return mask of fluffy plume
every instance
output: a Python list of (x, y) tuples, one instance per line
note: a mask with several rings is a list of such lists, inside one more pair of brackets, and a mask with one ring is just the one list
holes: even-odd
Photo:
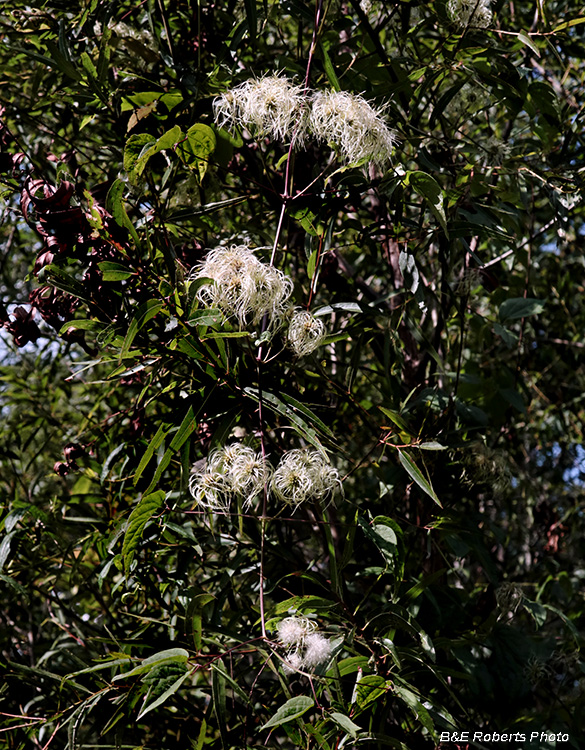
[(397, 140), (395, 134), (388, 128), (379, 111), (375, 110), (363, 97), (347, 92), (321, 91), (314, 93), (309, 120), (310, 129), (318, 139), (336, 145), (343, 159), (352, 164), (363, 159), (382, 167), (388, 163)]
[(325, 326), (322, 320), (313, 316), (310, 312), (303, 310), (295, 310), (290, 321), (287, 336), (287, 343), (298, 358), (309, 354), (319, 347), (322, 343), (325, 336)]
[(278, 634), (278, 638), (281, 644), (286, 647), (304, 646), (305, 638), (316, 629), (316, 623), (310, 619), (295, 616), (291, 616), (280, 621), (277, 626)]
[(277, 626), (279, 642), (288, 649), (284, 670), (287, 674), (306, 669), (311, 670), (329, 659), (331, 655), (331, 643), (327, 638), (315, 631), (317, 626), (315, 622), (306, 618), (294, 616), (283, 619)]
[(259, 260), (251, 249), (244, 245), (233, 245), (228, 248), (220, 247), (210, 251), (202, 263), (192, 273), (189, 279), (209, 278), (211, 282), (200, 287), (197, 293), (198, 300), (206, 307), (218, 307), (227, 317), (235, 317), (241, 329), (248, 324), (257, 325), (267, 316), (268, 327), (274, 329), (280, 327), (293, 287), (292, 279), (279, 270)]
[(303, 659), (304, 666), (312, 669), (329, 660), (332, 650), (330, 640), (318, 633), (312, 633), (306, 636), (305, 642), (306, 648)]
[(277, 499), (287, 504), (295, 507), (309, 499), (322, 500), (332, 496), (336, 491), (341, 489), (341, 482), (337, 470), (330, 466), (323, 455), (317, 450), (295, 449), (284, 454), (272, 478), (270, 486), (272, 492)]
[(261, 453), (256, 453), (252, 448), (235, 443), (212, 452), (207, 459), (204, 471), (195, 470), (190, 476), (189, 489), (197, 504), (212, 510), (227, 512), (233, 497), (241, 497), (244, 501), (244, 507), (250, 506), (254, 499), (262, 493), (264, 486), (269, 483), (272, 472), (270, 465), (264, 460)]
[(306, 98), (302, 87), (294, 84), (284, 76), (274, 75), (247, 81), (216, 98), (213, 103), (215, 120), (219, 126), (232, 130), (237, 126), (246, 128), (255, 136), (265, 136), (284, 141), (289, 140), (302, 146), (306, 131)]
[(206, 471), (192, 471), (189, 481), (189, 490), (197, 505), (207, 508), (214, 511), (227, 512), (231, 500), (228, 486), (225, 481), (224, 477), (218, 473)]

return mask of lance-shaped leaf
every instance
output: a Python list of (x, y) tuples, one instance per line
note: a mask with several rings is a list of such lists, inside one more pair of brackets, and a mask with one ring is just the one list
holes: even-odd
[[(189, 670), (185, 671), (177, 677), (174, 673), (170, 676), (164, 676), (163, 670), (157, 670), (160, 674), (156, 681), (152, 683), (148, 693), (144, 701), (144, 704), (137, 718), (139, 720), (148, 713), (162, 704), (179, 689), (182, 684), (191, 673)], [(149, 700), (153, 693), (159, 696), (154, 700)]]
[(399, 460), (407, 472), (419, 487), (441, 507), (442, 505), (429, 481), (426, 479), (408, 454), (405, 451), (399, 450)]
[(300, 717), (314, 705), (314, 701), (307, 696), (297, 696), (284, 703), (271, 718), (261, 729), (266, 729), (276, 727)]
[(125, 533), (122, 550), (122, 556), (125, 572), (128, 573), (132, 562), (135, 550), (140, 542), (146, 525), (151, 518), (158, 512), (165, 499), (165, 494), (162, 489), (142, 497), (138, 504), (133, 510), (129, 517)]
[(431, 175), (421, 171), (408, 172), (405, 179), (405, 183), (411, 185), (417, 193), (424, 198), (428, 206), (446, 234), (448, 234), (445, 211), (443, 204), (443, 193), (441, 187)]
[(113, 682), (117, 681), (126, 680), (131, 677), (149, 672), (157, 667), (173, 663), (184, 664), (187, 660), (189, 656), (189, 652), (182, 648), (177, 648), (163, 650), (141, 660), (140, 664), (135, 667), (130, 671), (116, 675), (112, 680)]

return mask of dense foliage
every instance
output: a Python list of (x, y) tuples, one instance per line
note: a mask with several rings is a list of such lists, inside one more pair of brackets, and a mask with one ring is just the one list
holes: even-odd
[(582, 747), (584, 732), (583, 596), (585, 365), (583, 356), (585, 8), (574, 2), (351, 2), (144, 0), (20, 3), (2, 3), (0, 166), (2, 195), (0, 449), (0, 728), (7, 747), (292, 748), (390, 747), (408, 749), (458, 746), (452, 733), (470, 732), (470, 746), (501, 747), (492, 733), (510, 733), (523, 748)]

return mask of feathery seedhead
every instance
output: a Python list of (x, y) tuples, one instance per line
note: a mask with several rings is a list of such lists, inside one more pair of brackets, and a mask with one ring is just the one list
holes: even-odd
[(464, 27), (471, 26), (481, 28), (485, 28), (489, 27), (492, 21), (493, 15), (491, 8), (491, 0), (448, 0), (446, 8), (448, 14), (452, 21), (460, 27)]
[(189, 481), (189, 489), (198, 506), (214, 511), (225, 512), (229, 509), (230, 499), (229, 488), (226, 483), (224, 477), (216, 472), (208, 471), (192, 471)]
[(301, 357), (309, 354), (319, 347), (322, 343), (325, 336), (325, 325), (321, 319), (317, 318), (308, 311), (298, 309), (293, 312), (289, 325), (287, 336), (287, 342), (297, 357)]
[(350, 164), (365, 159), (380, 167), (385, 166), (390, 160), (393, 149), (397, 141), (395, 134), (388, 128), (379, 111), (373, 108), (362, 96), (340, 91), (321, 91), (313, 93), (309, 122), (309, 128), (319, 140), (336, 144), (343, 158)]
[(251, 448), (238, 443), (234, 443), (215, 450), (207, 458), (207, 471), (216, 475), (221, 476), (226, 488), (229, 493), (243, 498), (245, 507), (249, 506), (252, 502), (263, 490), (264, 486), (269, 483), (272, 473), (272, 468), (264, 459), (261, 453), (257, 453)]
[(295, 507), (309, 499), (322, 500), (333, 495), (337, 490), (341, 490), (341, 482), (338, 472), (326, 462), (325, 457), (318, 450), (295, 449), (284, 454), (272, 477), (270, 485), (271, 490), (277, 499)]
[(244, 127), (257, 137), (267, 136), (277, 140), (290, 141), (297, 145), (302, 145), (306, 132), (306, 99), (303, 87), (294, 84), (283, 75), (274, 75), (256, 79), (251, 79), (217, 97), (213, 103), (215, 121), (220, 126), (232, 131), (236, 126)]
[(289, 649), (283, 669), (288, 674), (305, 669), (311, 670), (329, 659), (331, 655), (331, 643), (328, 639), (316, 631), (317, 625), (314, 621), (307, 618), (293, 616), (284, 619), (277, 625), (279, 641), (282, 645)]
[(286, 655), (286, 661), (283, 665), (283, 670), (285, 674), (289, 675), (302, 670), (304, 665), (303, 664), (303, 659), (301, 653), (298, 651), (292, 651)]
[(272, 468), (264, 459), (261, 453), (257, 453), (251, 448), (236, 442), (210, 452), (203, 471), (196, 470), (192, 473), (189, 483), (189, 489), (198, 505), (222, 512), (227, 512), (231, 501), (235, 496), (243, 498), (245, 508), (249, 506), (269, 482), (272, 474)]
[(229, 248), (221, 247), (211, 250), (191, 275), (189, 279), (209, 278), (211, 283), (202, 285), (197, 294), (197, 298), (205, 307), (217, 307), (228, 317), (234, 317), (238, 322), (239, 327), (243, 328), (248, 324), (258, 325), (267, 314), (268, 320), (268, 327), (274, 330), (280, 326), (293, 288), (293, 281), (280, 270), (261, 262), (255, 255), (253, 250), (244, 245), (233, 245)]
[(306, 649), (303, 658), (303, 664), (310, 669), (314, 668), (330, 659), (332, 650), (330, 640), (318, 633), (312, 633), (307, 635), (305, 641)]
[(310, 619), (296, 616), (292, 616), (284, 619), (278, 623), (277, 627), (279, 640), (285, 647), (299, 646), (303, 646), (306, 637), (316, 629), (316, 623)]

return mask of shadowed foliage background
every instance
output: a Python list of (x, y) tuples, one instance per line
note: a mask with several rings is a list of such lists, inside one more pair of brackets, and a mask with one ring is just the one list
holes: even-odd
[[(525, 733), (525, 748), (553, 748), (550, 740), (528, 740), (530, 732), (562, 734), (555, 747), (582, 747), (584, 731), (583, 620), (585, 313), (583, 304), (585, 8), (571, 1), (492, 3), (490, 19), (465, 23), (461, 3), (144, 0), (21, 3), (6, 0), (0, 21), (1, 336), (0, 397), (0, 730), (8, 748), (276, 748), (436, 748), (445, 732)], [(363, 96), (393, 131), (396, 143), (390, 163), (346, 162), (338, 131), (297, 145), (235, 122), (231, 132), (214, 122), (213, 100), (248, 80), (279, 73), (307, 91), (341, 91)], [(249, 246), (295, 282), (289, 303), (317, 314), (328, 332), (320, 348), (300, 358), (287, 345), (287, 328), (239, 322), (202, 303), (192, 272), (213, 247)], [(237, 440), (255, 449), (275, 468), (286, 451), (318, 449), (344, 481), (333, 502), (308, 500), (294, 511), (267, 492), (218, 514), (196, 504), (188, 489), (191, 467), (200, 471), (211, 451)], [(288, 673), (277, 624), (290, 615), (307, 617), (329, 641), (332, 657), (312, 670)]]

